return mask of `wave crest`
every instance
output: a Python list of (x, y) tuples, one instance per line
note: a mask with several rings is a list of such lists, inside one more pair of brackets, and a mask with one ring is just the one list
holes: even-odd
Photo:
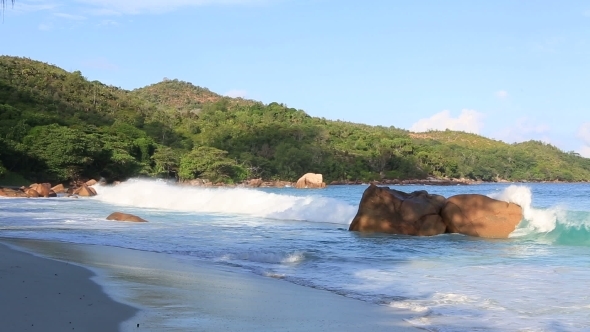
[(523, 219), (516, 229), (510, 235), (510, 237), (517, 238), (529, 238), (548, 243), (558, 244), (579, 245), (590, 245), (590, 213), (583, 211), (568, 211), (565, 207), (557, 205), (549, 208), (534, 208), (532, 205), (533, 197), (531, 189), (525, 186), (511, 185), (502, 192), (498, 194), (490, 195), (490, 197), (520, 205), (523, 209)]
[(181, 186), (160, 181), (146, 180), (130, 180), (115, 186), (106, 186), (98, 188), (99, 194), (94, 199), (114, 205), (171, 210), (186, 212), (236, 214), (242, 214), (265, 218), (346, 224), (350, 223), (356, 212), (356, 207), (336, 199), (312, 196), (300, 196), (270, 193), (259, 190), (242, 188), (204, 188)]
[(559, 217), (563, 217), (562, 215), (564, 211), (561, 208), (557, 207), (546, 209), (541, 209), (533, 208), (532, 203), (532, 192), (529, 187), (523, 186), (511, 185), (502, 192), (494, 195), (490, 195), (490, 197), (500, 200), (520, 205), (523, 210), (523, 220), (511, 235), (511, 236), (515, 237), (528, 235), (532, 233), (544, 233), (552, 231), (556, 227)]

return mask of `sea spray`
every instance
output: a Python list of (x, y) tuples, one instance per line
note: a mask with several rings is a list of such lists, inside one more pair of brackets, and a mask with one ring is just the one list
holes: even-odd
[(350, 223), (356, 212), (356, 207), (333, 198), (314, 196), (298, 196), (265, 192), (261, 190), (242, 188), (205, 188), (181, 186), (160, 181), (133, 179), (115, 186), (103, 186), (98, 188), (99, 195), (94, 198), (103, 202), (116, 205), (140, 208), (160, 209), (202, 213), (239, 214), (265, 218), (346, 224)]
[(564, 206), (556, 205), (546, 208), (533, 208), (533, 197), (530, 187), (511, 185), (500, 193), (490, 195), (490, 197), (520, 205), (523, 209), (523, 221), (518, 225), (516, 230), (510, 234), (510, 238), (524, 238), (534, 240), (541, 243), (590, 246), (590, 213), (587, 211), (568, 211)]
[(515, 203), (522, 207), (523, 213), (523, 221), (519, 224), (517, 228), (511, 235), (511, 237), (517, 237), (524, 236), (535, 233), (546, 233), (555, 229), (558, 217), (561, 214), (562, 210), (556, 207), (547, 209), (537, 209), (532, 207), (532, 193), (530, 188), (523, 186), (511, 185), (502, 192), (490, 195), (493, 198), (511, 203)]

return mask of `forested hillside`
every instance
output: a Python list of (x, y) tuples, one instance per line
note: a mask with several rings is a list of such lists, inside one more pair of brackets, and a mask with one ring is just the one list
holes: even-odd
[(167, 80), (131, 92), (84, 78), (80, 72), (68, 72), (54, 66), (24, 58), (1, 56), (0, 61), (0, 183), (32, 181), (65, 182), (78, 179), (103, 177), (110, 181), (121, 180), (135, 176), (176, 177), (182, 180), (206, 178), (215, 182), (238, 182), (248, 178), (295, 180), (305, 172), (322, 172), (327, 181), (344, 180), (420, 179), (429, 176), (494, 181), (501, 179), (516, 181), (590, 181), (590, 160), (573, 153), (565, 153), (550, 145), (533, 141), (511, 145), (476, 135), (453, 131), (414, 133), (392, 127), (371, 126), (311, 117), (303, 111), (275, 103), (266, 105), (255, 101), (225, 97), (187, 82)]

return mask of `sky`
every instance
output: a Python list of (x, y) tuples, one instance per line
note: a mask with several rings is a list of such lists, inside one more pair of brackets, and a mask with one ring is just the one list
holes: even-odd
[(7, 5), (0, 29), (0, 54), (26, 57), (57, 65), (69, 71), (80, 70), (86, 78), (132, 90), (161, 81), (165, 78), (184, 80), (224, 95), (285, 104), (317, 117), (420, 131), (435, 129), (463, 130), (510, 143), (535, 139), (590, 157), (590, 1), (502, 0), (486, 1), (306, 0), (16, 0), (14, 7)]

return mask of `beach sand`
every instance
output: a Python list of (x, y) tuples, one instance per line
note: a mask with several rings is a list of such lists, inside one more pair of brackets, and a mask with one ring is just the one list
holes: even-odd
[[(165, 254), (94, 245), (84, 245), (21, 239), (1, 239), (2, 242), (15, 248), (53, 259), (44, 259), (0, 246), (1, 263), (0, 270), (2, 297), (1, 315), (3, 330), (20, 331), (70, 331), (69, 322), (79, 331), (113, 331), (119, 322), (122, 331), (418, 331), (403, 320), (410, 318), (410, 313), (349, 298), (326, 291), (298, 285), (282, 280), (240, 271), (236, 268)], [(106, 296), (98, 285), (89, 280), (93, 273), (76, 265), (82, 265), (96, 274), (92, 279), (103, 286), (106, 293), (118, 303)], [(142, 310), (136, 315), (132, 307), (120, 303), (125, 303)]]
[(117, 330), (119, 323), (132, 317), (137, 312), (135, 308), (116, 302), (109, 297), (102, 291), (101, 287), (90, 279), (94, 275), (91, 271), (68, 263), (45, 259), (26, 253), (14, 250), (4, 245), (0, 245), (0, 330), (5, 331), (95, 331), (100, 332)]

